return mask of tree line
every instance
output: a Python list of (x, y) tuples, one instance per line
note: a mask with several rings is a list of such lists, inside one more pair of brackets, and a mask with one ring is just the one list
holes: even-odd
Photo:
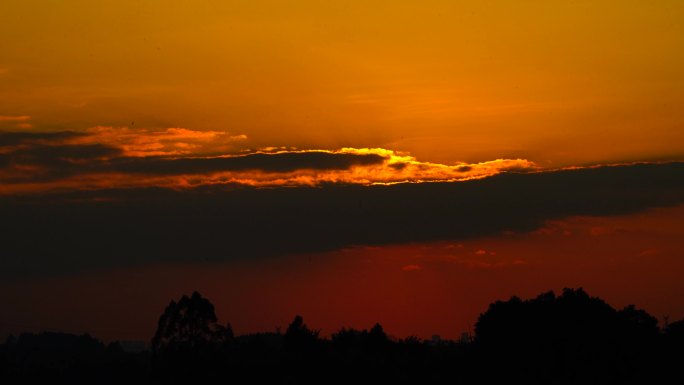
[(343, 328), (326, 339), (320, 336), (320, 331), (309, 327), (301, 316), (296, 316), (284, 332), (266, 332), (236, 336), (229, 323), (220, 324), (210, 301), (197, 292), (170, 302), (161, 316), (149, 350), (136, 353), (125, 352), (117, 341), (106, 345), (91, 336), (56, 333), (25, 333), (8, 339), (0, 348), (0, 376), (14, 383), (45, 381), (49, 383), (135, 383), (184, 384), (205, 381), (220, 383), (270, 381), (281, 383), (317, 382), (322, 383), (348, 383), (359, 380), (386, 383), (439, 383), (622, 384), (662, 382), (684, 384), (684, 319), (659, 327), (657, 319), (643, 310), (630, 306), (618, 310), (581, 289), (566, 289), (559, 295), (549, 291), (527, 301), (517, 297), (495, 302), (478, 318), (472, 337), (458, 341), (442, 340), (424, 340), (414, 337), (399, 339), (389, 337), (380, 324), (362, 330)]

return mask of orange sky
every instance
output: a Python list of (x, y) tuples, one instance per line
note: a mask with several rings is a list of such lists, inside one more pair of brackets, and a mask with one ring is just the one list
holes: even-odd
[[(633, 302), (656, 316), (684, 317), (682, 296), (684, 208), (648, 208), (682, 203), (681, 164), (667, 166), (666, 161), (684, 161), (684, 3), (680, 0), (629, 1), (445, 0), (208, 0), (191, 2), (176, 0), (1, 0), (0, 5), (0, 211), (18, 215), (0, 230), (0, 244), (16, 252), (1, 263), (24, 274), (0, 280), (0, 300), (9, 307), (0, 316), (0, 336), (8, 330), (52, 328), (78, 332), (88, 330), (105, 338), (148, 338), (165, 303), (197, 289), (216, 303), (222, 320), (233, 322), (237, 333), (284, 327), (297, 312), (326, 334), (341, 326), (367, 327), (381, 321), (391, 334), (457, 337), (492, 300), (580, 286), (618, 306)], [(242, 199), (266, 188), (278, 191), (250, 202), (260, 211), (247, 221), (265, 239), (277, 239), (278, 229), (266, 225), (272, 212), (293, 215), (295, 209), (320, 211), (310, 222), (320, 221), (326, 252), (303, 256), (279, 249), (274, 257), (248, 261), (212, 254), (232, 236), (184, 238), (182, 214), (191, 213), (198, 226), (242, 223), (212, 214), (240, 212), (240, 205), (206, 208), (219, 194)], [(127, 231), (126, 219), (146, 224), (129, 211), (136, 198), (154, 200), (170, 190), (176, 189), (152, 211), (169, 216), (170, 239), (211, 240), (197, 247), (215, 262), (207, 265), (165, 260), (151, 245), (96, 232), (118, 224), (86, 222), (107, 212), (133, 239), (145, 232)], [(444, 182), (440, 192), (465, 192), (466, 199), (492, 199), (453, 206), (450, 195), (421, 194), (427, 189), (405, 189), (387, 205), (375, 195), (333, 196), (331, 190), (347, 184), (367, 193), (375, 183)], [(42, 248), (51, 226), (78, 238), (78, 229), (132, 252), (101, 259), (70, 253), (82, 243), (52, 239), (65, 250)], [(457, 224), (433, 221), (451, 212), (421, 212), (423, 207), (488, 211), (477, 225), (488, 230), (515, 224), (520, 231), (473, 239), (466, 216)], [(343, 221), (327, 228), (328, 215), (357, 210), (360, 221), (397, 221), (377, 238), (371, 226), (355, 228)], [(287, 187), (315, 186), (319, 206), (278, 196)], [(556, 172), (569, 167), (654, 162), (654, 167), (614, 167), (587, 173)], [(451, 184), (507, 173), (499, 178), (459, 190)], [(621, 217), (557, 217), (574, 213), (629, 214)], [(56, 217), (85, 202), (85, 216)], [(26, 238), (46, 255), (23, 255)], [(394, 245), (402, 234), (431, 242)], [(382, 247), (344, 247), (365, 241)], [(412, 199), (444, 200), (413, 206)], [(431, 234), (409, 234), (412, 229), (432, 229)], [(154, 252), (135, 255), (142, 243)], [(476, 190), (505, 185), (510, 191)], [(230, 195), (233, 185), (252, 186)], [(524, 233), (550, 217), (543, 228)], [(322, 202), (336, 202), (340, 207), (321, 207)], [(41, 210), (58, 214), (44, 220)], [(444, 239), (457, 233), (461, 240)]]
[(500, 158), (524, 158), (549, 167), (591, 163), (659, 159), (682, 159), (684, 148), (684, 4), (680, 1), (486, 1), (317, 1), (307, 0), (199, 1), (64, 1), (6, 0), (0, 4), (0, 130), (81, 130), (99, 126), (157, 129), (178, 128), (219, 131), (246, 137), (231, 150), (272, 146), (294, 146), (307, 149), (374, 148), (407, 151), (420, 160), (443, 163), (488, 161)]

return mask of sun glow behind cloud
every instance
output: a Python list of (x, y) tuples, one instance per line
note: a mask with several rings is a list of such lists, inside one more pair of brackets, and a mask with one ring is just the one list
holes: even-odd
[(445, 164), (420, 161), (408, 153), (379, 148), (303, 149), (266, 148), (254, 150), (240, 150), (238, 146), (247, 136), (215, 131), (200, 131), (183, 128), (149, 129), (100, 126), (81, 131), (67, 131), (47, 133), (29, 132), (0, 132), (0, 182), (5, 193), (33, 191), (141, 187), (187, 188), (208, 185), (242, 185), (260, 187), (299, 186), (316, 186), (329, 183), (358, 184), (362, 185), (431, 182), (453, 182), (487, 177), (508, 171), (530, 172), (539, 169), (533, 162), (523, 159), (498, 159), (486, 162)]
[[(299, 150), (274, 152), (270, 155), (315, 152), (331, 154), (376, 155), (382, 158), (381, 163), (373, 163), (366, 165), (356, 165), (344, 170), (313, 170), (304, 168), (288, 173), (272, 173), (257, 171), (246, 173), (217, 173), (203, 179), (200, 183), (235, 183), (256, 186), (294, 186), (299, 185), (314, 186), (326, 183), (342, 183), (367, 185), (380, 184), (434, 182), (454, 182), (487, 177), (508, 171), (534, 171), (539, 168), (532, 162), (522, 159), (501, 159), (473, 164), (461, 163), (450, 165), (420, 161), (409, 154), (381, 148), (344, 148), (337, 150)], [(191, 179), (187, 179), (189, 186), (193, 184)]]

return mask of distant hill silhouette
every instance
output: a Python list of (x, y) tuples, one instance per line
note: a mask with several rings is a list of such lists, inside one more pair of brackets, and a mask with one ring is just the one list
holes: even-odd
[(144, 354), (134, 355), (126, 354), (116, 342), (106, 346), (101, 342), (87, 334), (82, 335), (48, 332), (43, 332), (38, 334), (24, 333), (17, 338), (10, 336), (0, 348), (0, 378), (11, 380), (3, 383), (43, 383), (52, 384), (95, 383), (99, 384), (142, 383), (139, 375), (144, 372)]
[(318, 330), (310, 328), (298, 314), (284, 332), (264, 333), (234, 336), (229, 324), (220, 325), (211, 302), (196, 292), (170, 303), (160, 317), (157, 330), (151, 342), (151, 351), (139, 353), (124, 352), (116, 342), (106, 345), (90, 336), (55, 333), (24, 334), (9, 338), (0, 348), (0, 377), (11, 383), (143, 383), (175, 384), (239, 382), (299, 383), (306, 382), (347, 384), (361, 380), (379, 383), (421, 383), (613, 384), (684, 383), (684, 320), (673, 322), (661, 330), (655, 318), (644, 311), (631, 306), (616, 310), (601, 299), (591, 296), (581, 289), (566, 289), (559, 295), (549, 291), (527, 301), (516, 297), (492, 303), (476, 322), (474, 338), (456, 342), (443, 340), (437, 343), (412, 337), (401, 339), (390, 338), (379, 323), (365, 330), (343, 328), (328, 338), (321, 338)]

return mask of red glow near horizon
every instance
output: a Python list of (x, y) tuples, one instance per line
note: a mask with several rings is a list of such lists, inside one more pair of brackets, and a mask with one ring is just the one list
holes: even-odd
[(426, 339), (435, 333), (447, 338), (457, 338), (471, 327), (490, 302), (515, 295), (529, 297), (551, 289), (559, 291), (564, 287), (581, 287), (618, 308), (633, 303), (660, 319), (667, 314), (671, 320), (684, 318), (684, 299), (672, 294), (684, 291), (680, 272), (684, 270), (684, 247), (680, 241), (684, 235), (684, 206), (619, 217), (579, 217), (550, 222), (543, 228), (529, 234), (514, 234), (455, 242), (351, 248), (328, 253), (209, 265), (179, 265), (153, 266), (22, 282), (20, 291), (9, 283), (2, 284), (1, 298), (6, 307), (6, 332), (52, 329), (79, 332), (87, 331), (103, 339), (149, 339), (153, 333), (157, 318), (169, 301), (198, 290), (215, 304), (220, 322), (230, 322), (237, 334), (284, 329), (296, 314), (301, 314), (308, 325), (328, 335), (342, 327), (367, 328), (379, 321), (392, 336), (401, 337), (415, 335)]

